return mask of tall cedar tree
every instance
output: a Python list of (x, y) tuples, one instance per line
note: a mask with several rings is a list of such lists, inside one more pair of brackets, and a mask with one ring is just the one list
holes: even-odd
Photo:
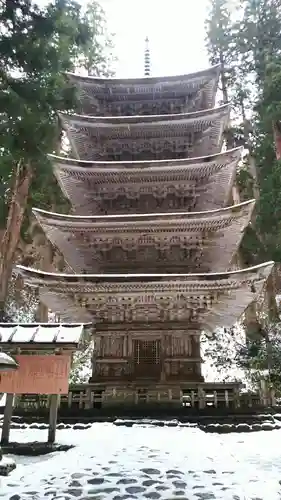
[[(207, 42), (209, 53), (215, 57), (219, 50), (214, 41), (218, 41), (219, 48), (224, 54), (225, 46), (221, 41), (225, 35), (216, 33), (222, 29), (222, 24), (215, 15), (226, 19), (225, 11), (229, 14), (227, 35), (230, 40), (232, 59), (228, 70), (235, 78), (228, 80), (228, 93), (234, 109), (234, 138), (240, 128), (242, 142), (250, 152), (249, 158), (254, 161), (255, 169), (242, 169), (239, 174), (242, 191), (248, 195), (254, 194), (257, 199), (257, 215), (252, 224), (253, 228), (247, 231), (243, 244), (244, 261), (249, 265), (266, 260), (275, 260), (278, 265), (281, 261), (281, 175), (280, 147), (281, 91), (281, 41), (280, 37), (281, 25), (281, 2), (274, 0), (241, 0), (235, 12), (228, 12), (230, 4), (227, 0), (211, 0), (211, 18), (206, 22), (209, 28)], [(269, 339), (276, 330), (269, 321), (276, 321), (277, 317), (274, 284), (272, 278), (268, 283), (267, 297), (268, 301), (267, 310), (268, 317), (261, 330), (263, 341), (260, 348), (247, 353), (251, 361), (250, 366), (258, 365), (262, 356), (267, 359), (267, 366), (276, 373), (276, 364), (273, 360), (279, 357), (272, 355), (275, 342)], [(259, 191), (251, 190), (257, 181)], [(254, 174), (258, 179), (250, 179)]]
[(47, 154), (56, 151), (62, 135), (57, 115), (60, 110), (69, 111), (75, 107), (75, 92), (65, 81), (64, 72), (73, 70), (88, 53), (90, 45), (95, 47), (97, 57), (92, 56), (91, 66), (104, 67), (106, 58), (102, 50), (102, 39), (96, 28), (103, 21), (102, 10), (97, 21), (82, 12), (80, 5), (73, 0), (58, 0), (40, 9), (32, 0), (6, 0), (0, 7), (0, 167), (1, 190), (1, 226), (5, 228), (0, 247), (0, 319), (5, 320), (5, 305), (7, 298), (7, 293), (25, 214), (28, 207), (29, 198), (41, 196), (45, 202), (52, 190), (54, 183)]

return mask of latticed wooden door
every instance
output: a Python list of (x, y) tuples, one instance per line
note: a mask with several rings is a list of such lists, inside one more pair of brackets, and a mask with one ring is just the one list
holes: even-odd
[(134, 340), (134, 371), (136, 377), (153, 378), (160, 376), (161, 368), (160, 358), (161, 340)]

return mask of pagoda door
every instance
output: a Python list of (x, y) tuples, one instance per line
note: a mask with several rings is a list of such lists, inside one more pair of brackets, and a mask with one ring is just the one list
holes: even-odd
[(161, 369), (160, 354), (161, 344), (160, 340), (133, 340), (134, 366), (134, 376), (137, 378), (160, 378), (161, 374)]

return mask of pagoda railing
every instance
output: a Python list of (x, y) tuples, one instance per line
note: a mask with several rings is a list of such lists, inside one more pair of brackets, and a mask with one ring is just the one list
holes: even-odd
[[(62, 395), (60, 399), (60, 407), (61, 411), (100, 409), (104, 409), (112, 407), (136, 407), (146, 405), (158, 406), (161, 408), (187, 409), (197, 410), (216, 409), (233, 410), (245, 408), (252, 408), (273, 406), (275, 402), (273, 395), (260, 392), (240, 392), (241, 385), (234, 382), (234, 384), (201, 384), (196, 387), (192, 387), (181, 390), (170, 389), (166, 387), (165, 390), (155, 388), (151, 389), (135, 389), (129, 390), (125, 387), (117, 389), (116, 388), (101, 390), (90, 384), (73, 385), (70, 389), (68, 395)], [(49, 407), (49, 396), (43, 396), (23, 395), (17, 397), (15, 404), (16, 408), (29, 411), (35, 410), (46, 409)]]

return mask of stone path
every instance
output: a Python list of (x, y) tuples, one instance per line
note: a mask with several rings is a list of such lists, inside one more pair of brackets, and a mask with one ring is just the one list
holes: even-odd
[[(77, 446), (68, 452), (56, 453), (39, 458), (16, 457), (17, 468), (9, 477), (0, 479), (0, 499), (15, 500), (122, 500), (136, 499), (219, 500), (276, 500), (281, 498), (281, 488), (279, 482), (281, 478), (281, 451), (279, 445), (281, 431), (264, 432), (221, 436), (212, 434), (207, 434), (197, 429), (141, 426), (128, 428), (118, 427), (111, 424), (95, 424), (88, 430), (61, 430), (58, 434), (59, 442), (72, 443)], [(12, 439), (29, 441), (42, 439), (43, 430), (13, 430)]]

